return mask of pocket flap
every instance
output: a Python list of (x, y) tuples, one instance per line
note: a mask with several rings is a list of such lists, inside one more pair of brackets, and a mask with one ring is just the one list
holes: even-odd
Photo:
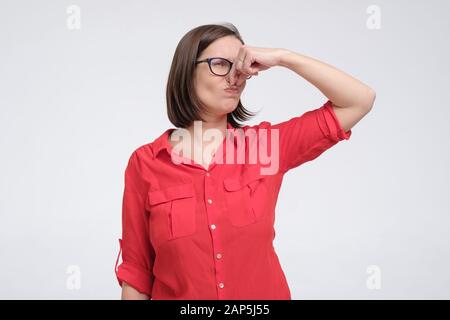
[(176, 199), (180, 199), (184, 198), (193, 197), (194, 195), (194, 189), (192, 183), (187, 183), (185, 184), (172, 186), (167, 188), (150, 191), (148, 193), (148, 204), (151, 205), (162, 203)]
[(223, 184), (224, 182), (224, 188), (228, 191), (236, 191), (246, 186), (247, 185), (249, 185), (253, 192), (255, 186), (256, 185), (251, 183), (257, 180), (263, 179), (265, 176), (260, 174), (259, 172), (253, 172), (251, 173), (247, 173), (238, 178), (228, 178), (224, 179)]

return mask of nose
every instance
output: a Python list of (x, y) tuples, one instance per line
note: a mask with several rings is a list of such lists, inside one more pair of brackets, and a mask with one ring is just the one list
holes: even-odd
[(231, 70), (226, 76), (226, 80), (229, 86), (230, 85), (237, 86), (237, 83), (241, 83), (246, 80), (246, 76), (240, 72), (239, 71), (235, 71), (234, 80), (233, 84), (231, 78)]
[(229, 86), (231, 83), (231, 70), (225, 77), (228, 84)]

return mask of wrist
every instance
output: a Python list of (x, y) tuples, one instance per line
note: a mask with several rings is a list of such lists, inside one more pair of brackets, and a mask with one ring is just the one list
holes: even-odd
[(280, 49), (279, 57), (278, 66), (287, 67), (289, 66), (289, 63), (292, 59), (293, 52), (287, 49)]

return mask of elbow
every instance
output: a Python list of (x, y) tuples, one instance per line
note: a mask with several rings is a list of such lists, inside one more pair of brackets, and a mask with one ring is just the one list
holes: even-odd
[(366, 96), (366, 100), (365, 107), (367, 111), (368, 112), (370, 112), (372, 110), (374, 103), (376, 99), (376, 94), (375, 90), (369, 87), (368, 87)]

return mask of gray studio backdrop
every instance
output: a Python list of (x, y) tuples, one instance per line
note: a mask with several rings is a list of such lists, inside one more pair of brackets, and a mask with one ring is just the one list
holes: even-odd
[[(124, 169), (131, 152), (140, 145), (150, 142), (171, 126), (166, 116), (165, 85), (173, 53), (180, 38), (189, 30), (201, 24), (231, 22), (237, 26), (248, 46), (283, 47), (327, 62), (365, 82), (377, 91), (377, 99), (371, 113), (354, 127), (351, 140), (341, 142), (315, 160), (286, 173), (277, 205), (275, 246), (294, 299), (411, 299), (450, 298), (449, 171), (449, 68), (449, 1), (228, 1), (219, 5), (210, 1), (11, 1), (0, 0), (0, 299), (119, 299), (121, 293), (113, 272), (121, 234), (121, 208)], [(265, 120), (278, 123), (320, 106), (327, 100), (318, 90), (289, 69), (275, 66), (249, 81), (241, 100), (250, 110), (262, 110), (249, 124)]]

